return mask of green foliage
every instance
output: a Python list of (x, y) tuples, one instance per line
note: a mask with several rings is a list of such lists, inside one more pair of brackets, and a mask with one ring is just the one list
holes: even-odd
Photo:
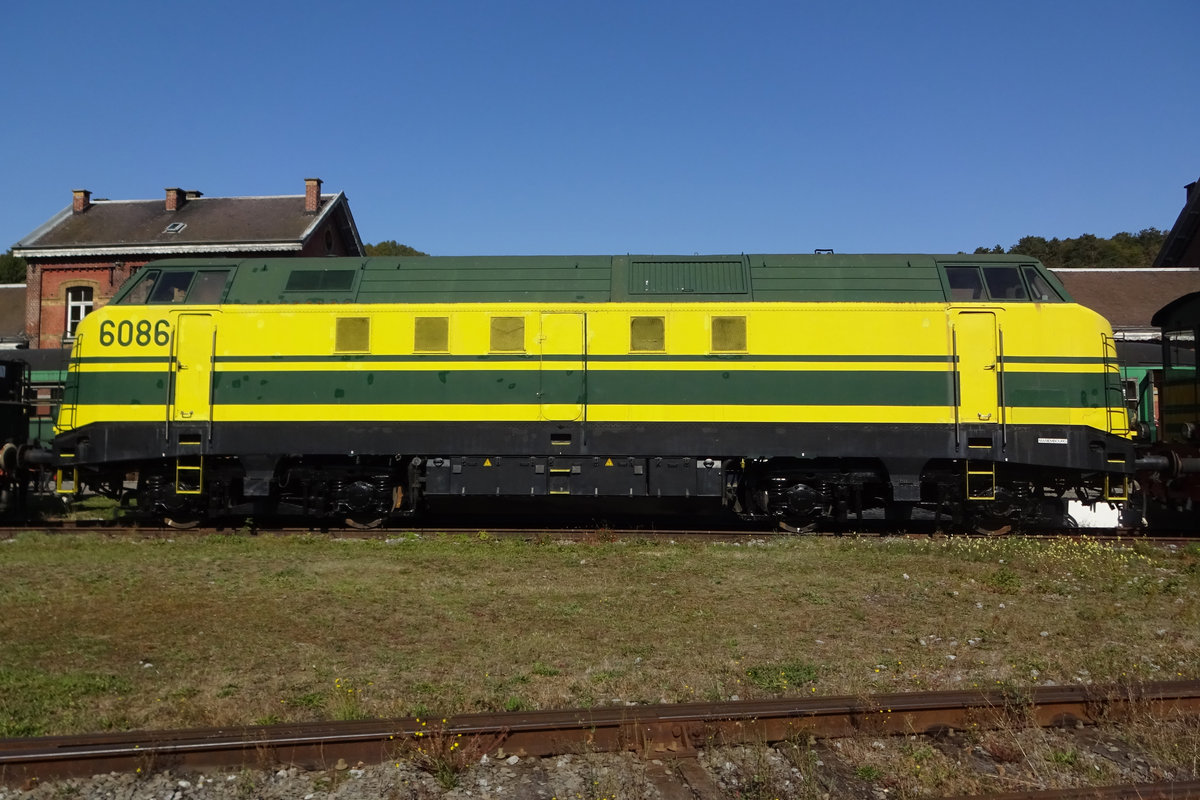
[(803, 662), (792, 662), (788, 663), (752, 666), (746, 670), (747, 676), (753, 684), (767, 691), (782, 692), (816, 680), (817, 674), (817, 669), (814, 665)]
[(27, 267), (25, 259), (14, 256), (10, 248), (6, 253), (0, 256), (0, 284), (26, 283)]
[(429, 254), (415, 249), (407, 245), (401, 244), (393, 240), (388, 240), (373, 244), (365, 244), (364, 248), (368, 256), (428, 256)]
[(1000, 245), (976, 248), (975, 254), (1022, 254), (1036, 258), (1050, 269), (1080, 267), (1147, 267), (1152, 265), (1168, 234), (1154, 227), (1140, 230), (1137, 234), (1122, 232), (1106, 239), (1090, 234), (1083, 234), (1077, 238), (1058, 239), (1054, 238), (1048, 240), (1040, 236), (1025, 236), (1006, 250)]

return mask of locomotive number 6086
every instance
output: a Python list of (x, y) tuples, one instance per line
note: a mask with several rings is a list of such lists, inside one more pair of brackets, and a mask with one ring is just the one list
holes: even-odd
[(111, 346), (115, 344), (122, 347), (134, 345), (147, 346), (152, 343), (161, 347), (170, 343), (170, 325), (167, 319), (154, 320), (142, 319), (135, 322), (127, 319), (116, 322), (108, 318), (100, 324), (99, 339), (101, 346)]

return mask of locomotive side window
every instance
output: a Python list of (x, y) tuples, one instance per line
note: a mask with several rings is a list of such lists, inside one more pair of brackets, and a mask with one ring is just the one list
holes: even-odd
[(985, 267), (983, 270), (989, 294), (992, 299), (999, 300), (1027, 300), (1028, 298), (1021, 276), (1017, 267), (1002, 266), (1004, 267)]
[(133, 287), (119, 302), (120, 304), (135, 305), (145, 304), (149, 297), (155, 281), (159, 274), (159, 270), (148, 270), (139, 274)]
[(982, 280), (979, 268), (975, 267), (947, 267), (945, 271), (951, 291), (951, 301), (968, 300), (978, 300), (985, 299)]
[(1196, 346), (1194, 330), (1164, 331), (1165, 357), (1166, 355), (1164, 366), (1168, 369), (1194, 371), (1196, 364)]
[(368, 352), (370, 337), (370, 319), (366, 317), (346, 317), (336, 319), (335, 340), (335, 352), (343, 353), (348, 352)]
[(149, 298), (151, 304), (161, 303), (174, 304), (183, 303), (194, 274), (192, 271), (164, 273), (157, 282)]
[(630, 324), (630, 352), (661, 352), (665, 350), (665, 317), (632, 317)]
[(1049, 283), (1033, 266), (1024, 266), (1022, 270), (1034, 301), (1039, 302), (1057, 302), (1060, 298)]
[(188, 302), (198, 304), (211, 304), (218, 303), (221, 299), (230, 270), (212, 270), (210, 271), (203, 271), (198, 274), (188, 297)]
[(414, 328), (414, 351), (419, 352), (444, 353), (449, 352), (448, 339), (448, 317), (416, 317)]
[(712, 317), (711, 348), (712, 352), (745, 352), (747, 348), (746, 317)]
[(492, 317), (490, 324), (490, 352), (524, 352), (525, 347), (524, 336), (524, 317)]

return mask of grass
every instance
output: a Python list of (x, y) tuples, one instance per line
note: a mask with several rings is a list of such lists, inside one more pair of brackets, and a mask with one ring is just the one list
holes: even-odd
[(1020, 539), (786, 539), (730, 545), (516, 542), (485, 536), (369, 541), (234, 535), (164, 541), (30, 533), (0, 545), (0, 737), (97, 730), (249, 724), (266, 721), (464, 714), (475, 711), (986, 687), (1200, 678), (1200, 551), (1108, 546), (1089, 540), (1045, 542)]

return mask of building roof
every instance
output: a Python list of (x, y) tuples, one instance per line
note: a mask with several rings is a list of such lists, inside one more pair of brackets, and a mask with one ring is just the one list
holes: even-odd
[[(168, 200), (92, 200), (89, 193), (76, 190), (76, 201), (13, 246), (14, 255), (29, 258), (107, 256), (142, 254), (158, 257), (180, 254), (267, 252), (287, 252), (300, 250), (308, 239), (329, 217), (342, 212), (336, 222), (342, 226), (346, 241), (363, 250), (344, 193), (312, 195), (316, 211), (306, 211), (306, 195), (242, 197), (204, 197), (199, 193), (168, 189)], [(170, 210), (172, 191), (177, 194), (176, 210)]]
[(1185, 204), (1154, 262), (1154, 267), (1172, 267), (1181, 266), (1200, 267), (1200, 228), (1200, 180), (1185, 185), (1186, 199)]
[(1200, 290), (1200, 268), (1066, 268), (1053, 270), (1077, 302), (1094, 310), (1106, 318), (1115, 329), (1133, 330), (1140, 329), (1153, 330), (1152, 318), (1157, 311), (1180, 296)]

